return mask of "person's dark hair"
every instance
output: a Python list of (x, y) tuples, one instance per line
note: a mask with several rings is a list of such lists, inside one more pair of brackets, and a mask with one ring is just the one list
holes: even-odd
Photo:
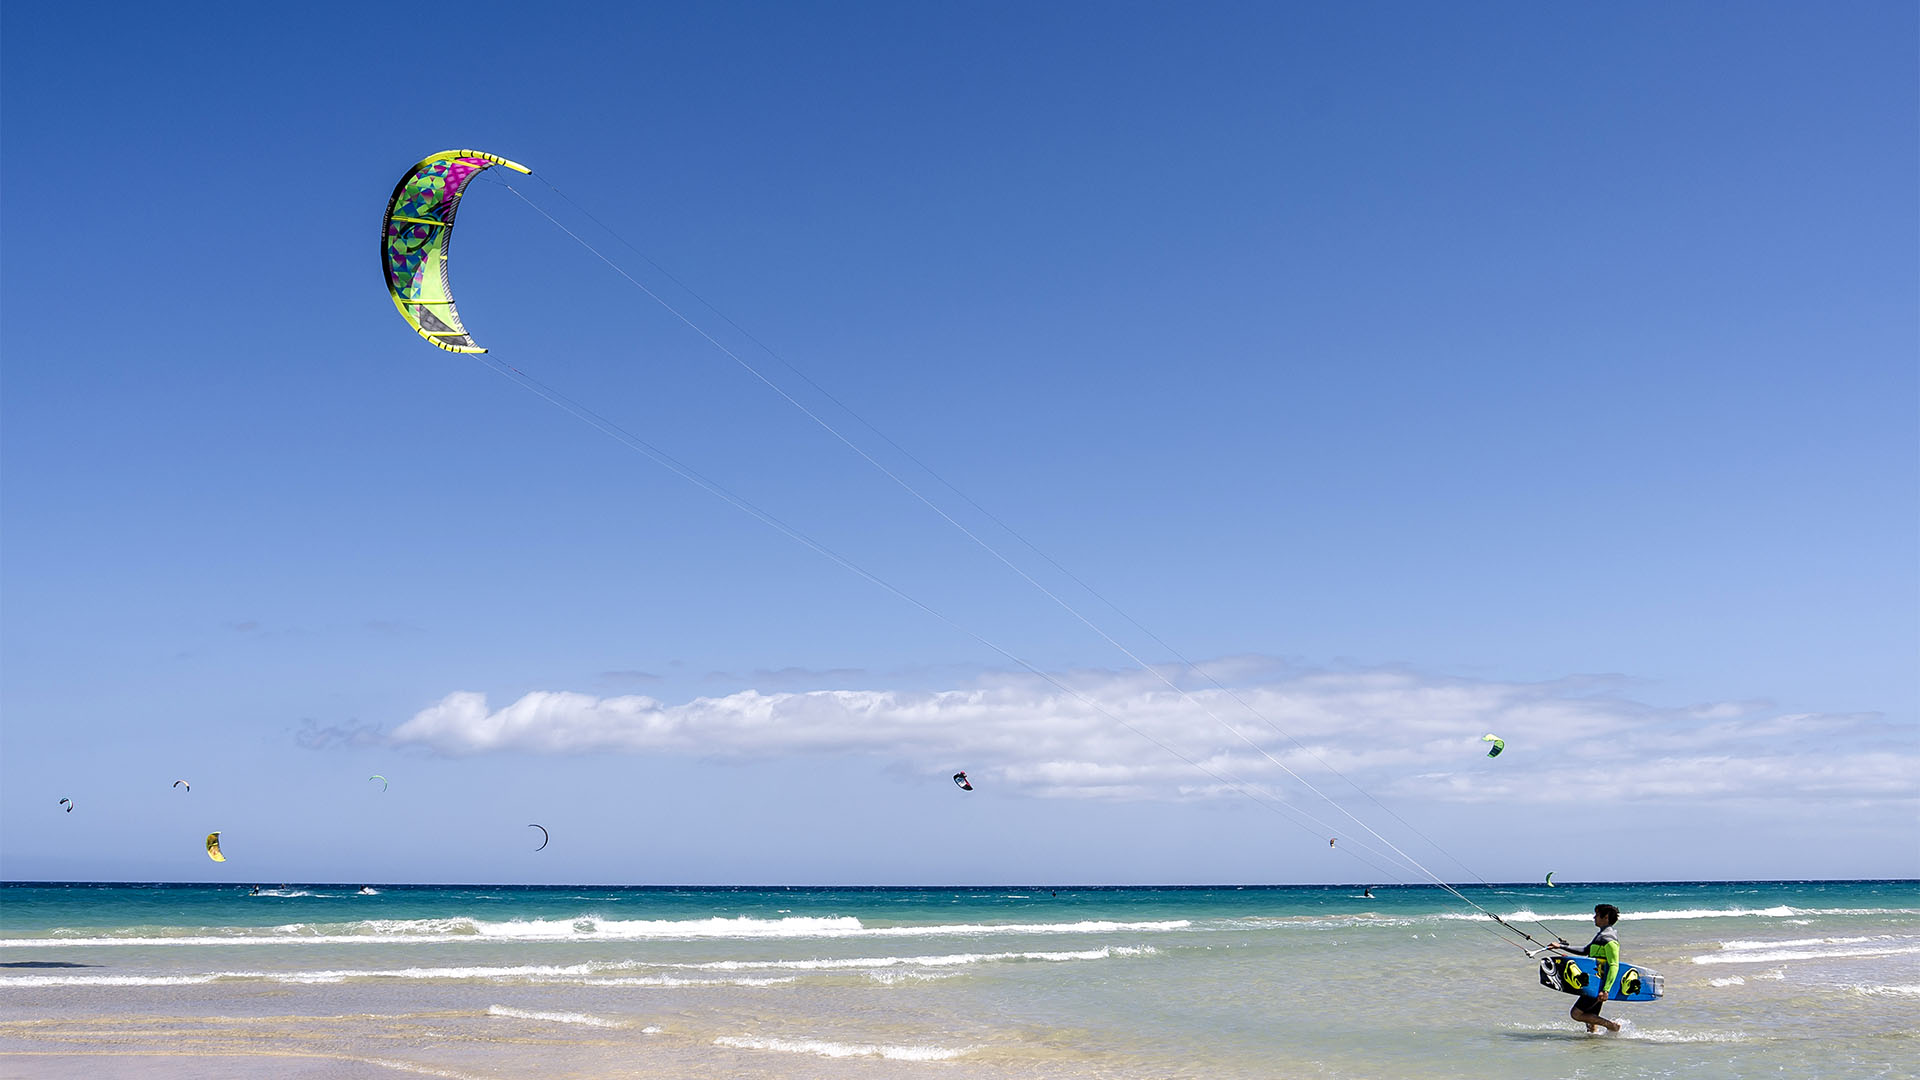
[(1608, 926), (1616, 924), (1620, 916), (1620, 910), (1614, 905), (1602, 903), (1595, 906), (1594, 914), (1606, 917)]

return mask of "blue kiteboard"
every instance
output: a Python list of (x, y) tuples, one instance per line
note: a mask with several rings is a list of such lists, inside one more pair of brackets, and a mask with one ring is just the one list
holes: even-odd
[[(1599, 982), (1600, 961), (1593, 957), (1577, 955), (1544, 956), (1539, 963), (1539, 977), (1542, 985), (1568, 994), (1589, 995)], [(1619, 977), (1608, 999), (1616, 1001), (1657, 1001), (1663, 995), (1663, 976), (1628, 963), (1621, 963)]]

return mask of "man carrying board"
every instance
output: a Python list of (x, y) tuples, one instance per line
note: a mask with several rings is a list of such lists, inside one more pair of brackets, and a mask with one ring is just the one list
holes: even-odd
[(1587, 955), (1598, 960), (1599, 976), (1589, 993), (1578, 997), (1570, 1012), (1570, 1018), (1586, 1025), (1587, 1033), (1592, 1034), (1598, 1026), (1604, 1026), (1611, 1032), (1618, 1032), (1621, 1025), (1600, 1016), (1601, 1008), (1616, 985), (1620, 970), (1620, 950), (1615, 925), (1619, 918), (1619, 909), (1613, 905), (1603, 903), (1595, 906), (1593, 920), (1598, 932), (1584, 950), (1562, 939), (1550, 948)]

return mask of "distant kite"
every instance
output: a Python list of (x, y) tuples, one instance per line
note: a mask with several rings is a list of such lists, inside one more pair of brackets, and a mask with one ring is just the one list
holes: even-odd
[(71, 800), (67, 798), (63, 798), (58, 801), (60, 805), (65, 805), (65, 812), (71, 813), (73, 809), (73, 804)]
[(954, 774), (952, 778), (953, 782), (962, 790), (970, 791), (974, 790), (965, 771), (961, 771)]
[(536, 851), (543, 850), (550, 840), (550, 835), (545, 827), (537, 824), (530, 823), (528, 827), (535, 828), (542, 832), (543, 836), (542, 843), (535, 849)]
[(382, 783), (383, 792), (388, 790), (388, 783), (387, 778), (379, 774), (375, 774), (369, 777), (369, 782), (377, 780)]
[(183, 779), (179, 779), (173, 782), (172, 787), (177, 788), (184, 788), (190, 792), (191, 786), (187, 780)]
[(220, 833), (216, 831), (209, 834), (206, 838), (205, 845), (207, 854), (212, 861), (219, 862), (227, 861), (221, 850), (219, 841)]
[(1336, 847), (1337, 838), (1329, 838), (1329, 845), (1330, 849)]
[(1505, 748), (1505, 740), (1491, 733), (1484, 735), (1482, 741), (1489, 742), (1493, 744), (1488, 752), (1487, 756), (1491, 758), (1499, 756)]
[(1556, 887), (1553, 881), (1554, 873), (1550, 871), (1546, 874), (1545, 883), (1547, 887), (1552, 888)]

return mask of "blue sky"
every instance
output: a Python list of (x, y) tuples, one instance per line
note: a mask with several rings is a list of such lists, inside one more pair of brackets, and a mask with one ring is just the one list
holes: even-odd
[[(1448, 877), (1604, 879), (1920, 875), (1920, 407), (1916, 15), (1909, 4), (1608, 6), (952, 5), (469, 6), (428, 28), (397, 26), (388, 4), (280, 11), (9, 5), (0, 24), (0, 875), (10, 878), (692, 882), (1299, 881), (1381, 879), (1383, 870), (1318, 839), (1363, 832), (1285, 773), (1288, 767)], [(493, 357), (582, 402), (949, 618), (931, 618), (468, 360), (430, 348), (394, 315), (375, 268), (375, 219), (402, 170), (431, 151), (474, 146), (530, 164), (535, 180), (476, 184), (461, 216), (451, 278), (469, 327)], [(543, 207), (1166, 676), (1151, 677), (555, 227)], [(1421, 826), (1448, 854), (1416, 845), (1371, 798)], [(207, 863), (198, 837), (218, 827), (234, 860)], [(1125, 612), (1117, 614), (1024, 546), (1028, 541)], [(554, 830), (547, 852), (527, 852), (528, 820)]]

